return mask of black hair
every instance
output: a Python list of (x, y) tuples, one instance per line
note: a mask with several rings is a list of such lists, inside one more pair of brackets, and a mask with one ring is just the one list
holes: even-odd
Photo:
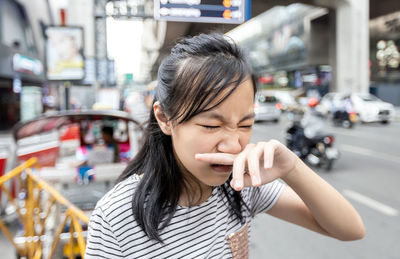
[[(158, 101), (163, 111), (168, 117), (171, 122), (183, 123), (200, 113), (210, 110), (217, 106), (227, 98), (244, 80), (251, 79), (251, 71), (242, 51), (237, 45), (220, 34), (201, 34), (197, 36), (180, 40), (172, 49), (170, 55), (165, 58), (158, 69), (158, 81), (153, 103)], [(134, 174), (143, 175), (132, 198), (132, 207), (135, 220), (149, 238), (162, 242), (158, 232), (169, 224), (176, 210), (182, 190), (187, 190), (188, 186), (174, 156), (171, 137), (162, 132), (157, 121), (153, 110), (151, 109), (148, 123), (144, 135), (144, 144), (119, 178), (117, 183)], [(243, 222), (241, 205), (245, 205), (239, 192), (234, 191), (229, 184), (231, 177), (221, 186), (235, 215)], [(256, 91), (254, 81), (252, 81), (254, 92)], [(220, 99), (221, 93), (225, 93)]]
[(113, 127), (109, 126), (103, 126), (101, 130), (101, 132), (112, 137), (114, 133), (114, 131)]

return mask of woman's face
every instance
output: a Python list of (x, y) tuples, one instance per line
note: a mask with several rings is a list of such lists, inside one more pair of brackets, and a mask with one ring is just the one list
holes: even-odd
[[(203, 185), (210, 186), (217, 186), (223, 184), (228, 178), (231, 173), (232, 167), (230, 166), (215, 165), (195, 160), (195, 155), (199, 153), (216, 153), (220, 152), (234, 154), (240, 153), (250, 141), (251, 134), (254, 121), (254, 92), (252, 82), (248, 79), (240, 84), (229, 97), (219, 105), (213, 109), (199, 114), (193, 117), (189, 121), (179, 124), (174, 124), (171, 129), (171, 134), (174, 152), (179, 164), (183, 169), (185, 173), (189, 172), (192, 175)], [(228, 92), (222, 92), (220, 98)], [(220, 99), (217, 97), (214, 103)]]

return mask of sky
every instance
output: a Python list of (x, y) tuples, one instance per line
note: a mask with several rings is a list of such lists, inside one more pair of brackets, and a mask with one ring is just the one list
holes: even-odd
[(116, 73), (118, 74), (133, 73), (134, 75), (139, 73), (140, 64), (141, 48), (142, 38), (143, 24), (141, 20), (115, 20), (111, 18), (107, 18), (107, 43), (108, 53), (109, 57), (115, 60)]

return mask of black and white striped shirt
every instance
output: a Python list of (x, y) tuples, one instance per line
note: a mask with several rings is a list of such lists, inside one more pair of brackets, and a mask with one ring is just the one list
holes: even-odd
[[(140, 179), (137, 175), (133, 175), (117, 185), (100, 200), (92, 214), (89, 225), (85, 259), (96, 258), (232, 258), (232, 253), (225, 237), (241, 228), (243, 224), (232, 212), (221, 187), (214, 187), (210, 198), (200, 205), (188, 208), (179, 206), (169, 225), (159, 233), (164, 245), (148, 238), (135, 221), (132, 211), (132, 196)], [(242, 193), (243, 199), (250, 209), (250, 212), (243, 208), (242, 213), (245, 220), (250, 226), (251, 213), (257, 214), (268, 211), (278, 199), (284, 185), (277, 180), (257, 188), (243, 188)]]

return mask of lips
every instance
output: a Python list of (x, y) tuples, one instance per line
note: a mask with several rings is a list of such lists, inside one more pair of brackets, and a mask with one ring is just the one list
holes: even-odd
[(230, 173), (232, 170), (232, 165), (228, 165), (216, 164), (212, 164), (211, 166), (213, 169), (214, 170), (221, 173)]

